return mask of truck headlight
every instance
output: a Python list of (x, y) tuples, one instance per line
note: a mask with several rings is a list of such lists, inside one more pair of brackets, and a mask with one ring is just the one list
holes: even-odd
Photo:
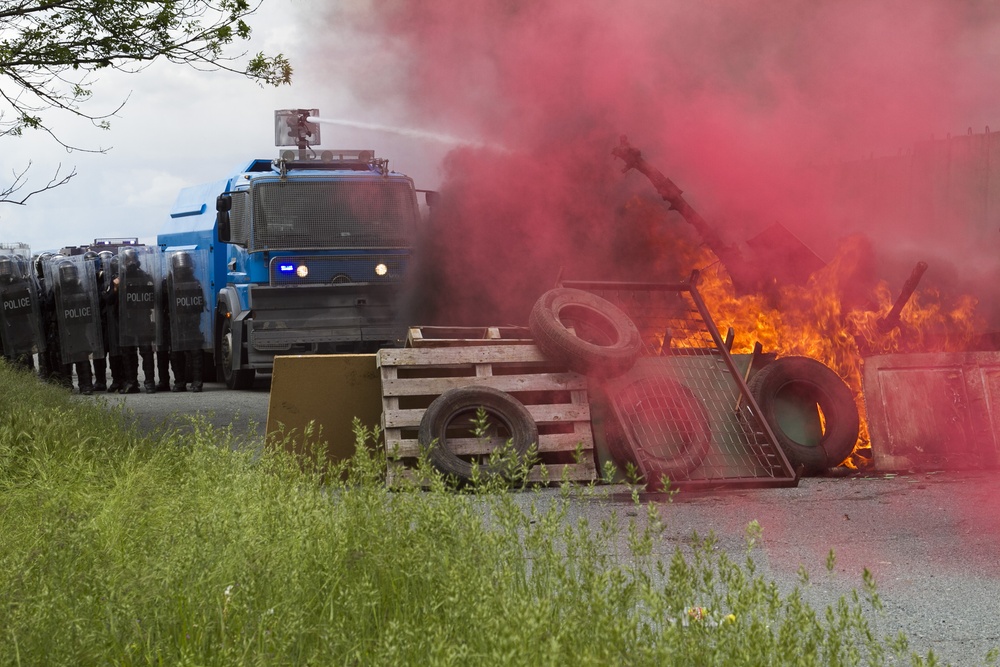
[(383, 263), (378, 263), (375, 268), (375, 273), (379, 276), (384, 276), (388, 273), (388, 269), (387, 265)]
[(309, 273), (309, 268), (304, 264), (300, 264), (296, 269), (296, 275), (300, 278), (306, 278)]

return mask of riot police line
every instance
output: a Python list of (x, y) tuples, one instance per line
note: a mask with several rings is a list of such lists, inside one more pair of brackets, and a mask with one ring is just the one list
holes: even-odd
[(7, 363), (37, 371), (43, 379), (71, 388), (75, 370), (78, 391), (86, 396), (97, 392), (138, 393), (142, 387), (146, 392), (202, 390), (203, 351), (211, 349), (207, 250), (184, 249), (162, 252), (158, 247), (128, 246), (116, 250), (88, 251), (80, 256), (43, 253), (30, 258), (17, 254), (0, 254), (0, 353)]

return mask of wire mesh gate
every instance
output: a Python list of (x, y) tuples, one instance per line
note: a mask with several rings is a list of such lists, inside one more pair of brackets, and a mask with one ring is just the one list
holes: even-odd
[(663, 476), (674, 486), (796, 486), (797, 477), (745, 383), (752, 355), (732, 357), (695, 285), (697, 273), (688, 282), (675, 284), (578, 281), (563, 281), (560, 286), (588, 291), (610, 301), (630, 316), (642, 335), (643, 355), (629, 372), (591, 389), (596, 415), (603, 415), (603, 429), (595, 422), (595, 430), (602, 430), (613, 459), (633, 462), (651, 490), (657, 489)]

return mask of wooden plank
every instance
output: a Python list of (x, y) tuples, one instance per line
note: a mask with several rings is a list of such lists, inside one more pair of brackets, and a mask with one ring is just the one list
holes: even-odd
[(534, 343), (529, 330), (525, 327), (450, 327), (428, 326), (426, 327), (409, 327), (406, 347), (413, 348), (444, 347), (494, 345), (522, 345)]
[[(525, 405), (528, 411), (537, 424), (589, 421), (590, 417), (590, 410), (589, 405), (557, 404), (559, 405)], [(384, 411), (383, 422), (385, 428), (414, 428), (418, 427), (426, 409), (392, 409), (387, 407)]]
[[(539, 436), (538, 449), (538, 454), (546, 454), (558, 452), (574, 451), (578, 445), (583, 444), (583, 452), (589, 452), (592, 448), (588, 439), (576, 433), (566, 434), (543, 434)], [(489, 453), (497, 445), (475, 438), (453, 438), (448, 440), (448, 447), (458, 455), (468, 455)], [(421, 449), (419, 442), (415, 439), (397, 438), (386, 438), (386, 453), (405, 457), (418, 457)]]
[[(387, 426), (386, 421), (386, 415), (392, 410), (398, 410), (400, 400), (396, 397), (388, 397), (383, 394), (383, 408), (381, 420), (384, 439), (395, 439), (401, 437), (400, 428)], [(383, 387), (386, 381), (391, 381), (397, 377), (397, 369), (394, 367), (382, 367), (380, 370)]]
[(353, 419), (358, 417), (367, 428), (379, 427), (384, 408), (384, 398), (381, 394), (379, 373), (374, 354), (358, 355), (345, 354), (341, 355), (280, 355), (275, 358), (268, 407), (266, 430), (268, 446), (281, 446), (304, 454), (305, 434), (311, 425), (312, 433), (328, 443), (327, 457), (334, 462), (348, 459), (354, 455), (355, 445), (352, 430)]
[[(565, 470), (568, 481), (591, 481), (597, 478), (586, 377), (565, 371), (551, 372), (559, 367), (546, 360), (534, 344), (500, 347), (477, 343), (459, 347), (440, 347), (436, 339), (429, 347), (381, 350), (378, 359), (382, 371), (383, 423), (386, 433), (386, 453), (403, 459), (392, 463), (386, 471), (389, 481), (410, 477), (415, 472), (412, 466), (421, 449), (413, 433), (418, 428), (427, 408), (401, 409), (398, 404), (401, 397), (436, 397), (456, 387), (485, 386), (509, 393), (531, 393), (531, 402), (525, 406), (535, 423), (543, 426), (552, 424), (569, 425), (571, 433), (541, 434), (538, 439), (538, 456), (549, 471), (548, 482), (558, 483)], [(504, 442), (467, 437), (448, 439), (449, 447), (460, 456), (487, 455)], [(578, 448), (583, 459), (577, 464), (550, 463), (556, 453), (575, 452)], [(488, 340), (501, 340), (506, 333), (498, 327), (477, 329), (474, 334)], [(429, 331), (425, 327), (409, 338), (426, 342), (434, 335), (454, 335), (452, 331)], [(434, 377), (449, 369), (461, 369), (462, 377)], [(531, 472), (531, 480), (542, 482), (541, 467), (537, 465)], [(473, 335), (463, 329), (458, 335)]]
[(478, 346), (438, 348), (389, 348), (380, 350), (378, 354), (380, 366), (422, 366), (493, 363), (530, 362), (547, 363), (547, 359), (535, 345), (497, 346), (480, 345)]
[(383, 395), (389, 397), (432, 395), (439, 395), (451, 389), (475, 385), (489, 387), (510, 393), (529, 391), (568, 391), (587, 390), (587, 381), (585, 377), (575, 373), (541, 373), (521, 375), (494, 375), (488, 378), (482, 377), (466, 377), (383, 379), (382, 387)]

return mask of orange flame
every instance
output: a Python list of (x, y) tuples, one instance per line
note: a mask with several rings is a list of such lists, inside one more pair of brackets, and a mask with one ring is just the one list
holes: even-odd
[(737, 296), (730, 279), (713, 255), (704, 250), (699, 265), (710, 267), (702, 273), (698, 288), (720, 331), (732, 327), (735, 333), (732, 353), (751, 353), (755, 342), (760, 342), (765, 352), (777, 353), (778, 357), (796, 355), (814, 358), (836, 371), (853, 392), (861, 418), (860, 435), (852, 455), (840, 465), (856, 468), (865, 466), (871, 462), (871, 446), (865, 415), (862, 381), (864, 356), (900, 352), (965, 351), (983, 328), (983, 320), (976, 313), (977, 300), (965, 294), (948, 303), (936, 289), (916, 290), (900, 314), (900, 325), (884, 333), (877, 325), (891, 310), (896, 295), (885, 281), (879, 281), (871, 290), (871, 303), (865, 308), (845, 309), (838, 287), (844, 272), (855, 266), (859, 243), (847, 242), (825, 268), (815, 273), (804, 286), (780, 285), (767, 297), (761, 294)]

